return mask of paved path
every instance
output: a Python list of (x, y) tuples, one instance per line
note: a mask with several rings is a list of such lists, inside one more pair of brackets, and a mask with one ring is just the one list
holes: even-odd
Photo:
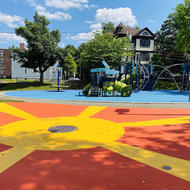
[(0, 189), (5, 190), (154, 190), (190, 190), (190, 109), (137, 108), (116, 106), (118, 107), (79, 105), (75, 105), (57, 104), (22, 102), (14, 102), (10, 103), (0, 103)]

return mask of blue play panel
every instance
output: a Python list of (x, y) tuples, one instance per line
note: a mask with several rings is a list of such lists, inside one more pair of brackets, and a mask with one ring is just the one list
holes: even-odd
[(189, 92), (187, 91), (183, 93), (173, 90), (164, 90), (144, 91), (140, 91), (136, 93), (132, 93), (130, 97), (91, 97), (79, 96), (79, 91), (82, 95), (82, 90), (67, 90), (59, 92), (51, 90), (36, 90), (32, 91), (12, 91), (5, 93), (5, 95), (18, 97), (29, 98), (39, 99), (60, 100), (83, 101), (89, 101), (110, 102), (127, 102), (148, 103), (162, 103), (160, 102), (167, 103), (188, 103), (189, 101)]

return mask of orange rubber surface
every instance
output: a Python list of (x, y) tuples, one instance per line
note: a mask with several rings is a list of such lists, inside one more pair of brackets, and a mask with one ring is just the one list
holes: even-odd
[[(42, 150), (35, 150), (20, 160), (0, 174), (0, 190), (190, 190), (190, 182), (147, 165), (124, 156), (102, 147), (94, 147), (92, 148), (86, 148), (78, 150), (58, 150), (54, 151)], [(118, 142), (141, 148), (174, 157), (190, 161), (190, 122), (185, 124), (167, 125), (143, 126), (134, 127), (124, 126), (125, 133), (116, 141)], [(95, 118), (102, 119), (120, 123), (157, 120), (161, 119), (182, 118), (186, 116), (190, 116), (190, 109), (173, 109), (139, 108), (118, 108), (108, 107), (90, 117)], [(53, 104), (31, 103), (20, 102), (16, 103), (6, 103), (10, 105), (40, 118), (46, 118), (66, 116), (67, 117), (71, 116), (73, 117), (78, 115), (89, 107), (88, 106), (62, 105)], [(19, 121), (24, 119), (5, 113), (0, 112), (0, 128), (6, 124)], [(11, 147), (4, 144), (0, 144), (0, 153), (11, 148)]]

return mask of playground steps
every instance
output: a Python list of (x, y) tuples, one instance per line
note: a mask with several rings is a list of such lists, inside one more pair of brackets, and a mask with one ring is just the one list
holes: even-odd
[(101, 92), (100, 93), (100, 88), (96, 86), (97, 87), (91, 87), (89, 91), (89, 95), (92, 96), (99, 96)]

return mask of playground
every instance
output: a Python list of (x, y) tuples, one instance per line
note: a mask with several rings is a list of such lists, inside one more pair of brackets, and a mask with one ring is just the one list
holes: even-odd
[[(189, 147), (190, 131), (190, 109), (184, 109), (183, 105), (189, 105), (189, 93), (186, 88), (187, 72), (183, 72), (184, 76), (183, 84), (179, 85), (176, 80), (177, 90), (149, 90), (154, 86), (152, 77), (140, 65), (130, 64), (124, 64), (120, 71), (112, 70), (104, 63), (105, 68), (91, 69), (91, 82), (81, 90), (61, 90), (58, 76), (57, 90), (50, 90), (16, 91), (3, 92), (0, 96), (25, 100), (30, 102), (16, 102), (0, 103), (0, 179), (1, 189), (6, 190), (14, 189), (21, 190), (118, 190), (132, 190), (136, 189), (147, 190), (186, 190), (190, 188), (190, 151)], [(96, 104), (109, 102), (113, 106), (89, 106), (90, 101)], [(174, 105), (173, 109), (156, 107), (166, 103)], [(120, 107), (116, 104), (134, 103), (134, 107), (126, 106)], [(51, 103), (33, 103), (31, 102), (43, 102), (48, 99)], [(157, 79), (162, 76), (163, 71)], [(182, 106), (178, 107), (178, 102)], [(133, 69), (125, 69), (130, 67)], [(155, 103), (155, 108), (152, 108)]]
[(0, 157), (0, 179), (1, 189), (6, 190), (12, 189), (27, 190), (59, 189), (80, 190), (88, 189), (89, 190), (133, 189), (156, 190), (187, 190), (190, 186), (190, 177), (189, 173), (190, 167), (189, 137), (190, 109), (169, 109), (147, 108), (130, 108), (95, 106), (75, 105), (50, 104), (19, 102), (13, 103), (0, 103), (0, 148), (1, 152)]
[[(177, 64), (165, 67), (158, 65), (144, 65), (140, 63), (132, 61), (130, 62), (121, 62), (119, 70), (114, 70), (110, 68), (108, 64), (104, 61), (102, 61), (102, 65), (105, 67), (90, 69), (91, 77), (91, 82), (85, 86), (80, 90), (60, 90), (67, 86), (61, 85), (62, 71), (60, 67), (57, 68), (57, 84), (56, 86), (57, 90), (48, 90), (16, 91), (12, 91), (4, 93), (4, 95), (14, 97), (26, 98), (39, 99), (58, 100), (73, 101), (82, 101), (109, 102), (121, 102), (144, 103), (189, 103), (189, 80), (190, 68), (188, 64)], [(166, 84), (168, 80), (173, 82), (173, 86), (177, 89), (175, 90), (155, 90), (155, 87), (160, 80), (164, 80)]]
[[(105, 97), (110, 96), (114, 97), (117, 96), (126, 97), (130, 97), (132, 93), (142, 91), (153, 91), (157, 85), (160, 80), (164, 81), (164, 83), (174, 83), (172, 88), (178, 90), (181, 94), (190, 89), (189, 88), (190, 68), (189, 64), (184, 63), (169, 65), (171, 66), (164, 66), (153, 64), (142, 64), (139, 62), (131, 60), (130, 62), (122, 61), (117, 71), (112, 69), (111, 69), (109, 65), (104, 61), (102, 61), (102, 65), (104, 65), (104, 68), (95, 68), (90, 70), (91, 76), (91, 82), (83, 88), (83, 96), (101, 96)], [(59, 77), (58, 79), (58, 85), (59, 83)]]

